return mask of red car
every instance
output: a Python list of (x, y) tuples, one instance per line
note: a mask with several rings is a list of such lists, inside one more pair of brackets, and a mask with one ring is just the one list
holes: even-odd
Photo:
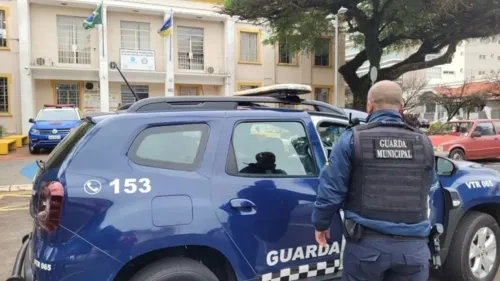
[(429, 136), (434, 147), (435, 155), (447, 157), (458, 160), (465, 160), (488, 159), (500, 157), (500, 119), (482, 119), (478, 120), (469, 120), (451, 121), (440, 128)]

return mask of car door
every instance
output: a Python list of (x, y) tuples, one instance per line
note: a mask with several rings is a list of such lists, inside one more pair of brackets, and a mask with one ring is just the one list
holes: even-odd
[(480, 132), (482, 136), (478, 137), (471, 137), (470, 142), (470, 146), (474, 148), (476, 152), (477, 157), (473, 158), (490, 158), (499, 157), (495, 154), (496, 152), (496, 148), (498, 145), (499, 137), (497, 136), (492, 122), (488, 121), (481, 121), (477, 123), (477, 124), (473, 132)]
[[(289, 277), (293, 280), (316, 276), (320, 278), (332, 278), (340, 269), (340, 251), (342, 240), (342, 230), (340, 216), (334, 216), (331, 228), (332, 238), (328, 247), (318, 247), (314, 237), (314, 228), (311, 221), (312, 211), (316, 195), (320, 167), (325, 163), (324, 153), (317, 147), (311, 150), (311, 143), (318, 143), (318, 136), (310, 119), (287, 119), (259, 120), (241, 122), (236, 119), (229, 119), (225, 131), (227, 135), (222, 136), (219, 144), (218, 159), (215, 166), (212, 201), (217, 215), (223, 227), (243, 254), (256, 273), (257, 277)], [(281, 138), (256, 129), (267, 127), (281, 131)]]

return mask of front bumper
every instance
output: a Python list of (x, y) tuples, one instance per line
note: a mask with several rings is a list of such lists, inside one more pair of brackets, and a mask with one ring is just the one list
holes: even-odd
[[(65, 134), (48, 136), (50, 135), (38, 135), (30, 134), (29, 137), (29, 143), (31, 147), (36, 148), (53, 148), (57, 146), (66, 136)], [(59, 139), (51, 139), (48, 137), (55, 137), (53, 136), (58, 136), (61, 138)]]
[(448, 158), (449, 154), (449, 152), (448, 151), (444, 151), (438, 152), (434, 151), (435, 156), (445, 157)]
[(8, 281), (33, 281), (33, 272), (31, 266), (32, 262), (31, 261), (33, 257), (28, 253), (32, 253), (28, 250), (31, 240), (31, 234), (25, 235), (22, 239), (22, 245), (17, 254), (16, 257), (11, 276), (5, 280)]

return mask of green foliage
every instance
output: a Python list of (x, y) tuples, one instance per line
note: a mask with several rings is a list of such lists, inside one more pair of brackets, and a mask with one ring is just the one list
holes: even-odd
[(5, 129), (4, 128), (1, 124), (0, 126), (0, 139), (3, 137)]

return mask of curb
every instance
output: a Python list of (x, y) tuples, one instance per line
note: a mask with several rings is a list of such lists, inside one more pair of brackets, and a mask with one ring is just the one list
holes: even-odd
[(8, 192), (25, 191), (31, 191), (32, 189), (32, 184), (24, 184), (22, 185), (6, 185), (0, 186), (0, 192)]

